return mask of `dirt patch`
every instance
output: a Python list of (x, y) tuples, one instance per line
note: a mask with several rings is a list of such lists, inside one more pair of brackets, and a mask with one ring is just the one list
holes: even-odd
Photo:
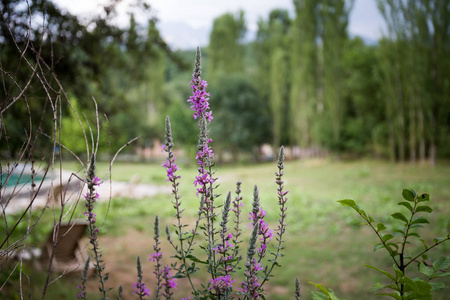
[[(151, 292), (154, 292), (155, 281), (155, 277), (153, 273), (154, 264), (148, 260), (150, 254), (154, 253), (153, 246), (154, 242), (151, 231), (142, 232), (130, 228), (125, 235), (114, 237), (100, 237), (100, 246), (104, 250), (102, 258), (106, 264), (106, 272), (110, 274), (105, 287), (113, 289), (108, 293), (111, 299), (116, 298), (118, 286), (123, 285), (123, 299), (136, 299), (136, 295), (132, 295), (133, 290), (132, 285), (137, 280), (136, 259), (140, 255), (144, 277), (144, 281)], [(179, 299), (190, 296), (191, 287), (187, 279), (177, 279), (178, 286), (174, 294), (174, 299)], [(266, 284), (265, 289), (270, 292), (268, 296), (270, 299), (270, 294), (281, 295), (289, 295), (289, 289), (285, 287)], [(90, 295), (99, 295), (98, 289), (99, 285), (98, 278), (94, 276), (88, 279), (87, 289)], [(169, 259), (168, 254), (174, 253), (173, 247), (168, 244), (164, 237), (161, 244), (162, 252), (166, 255), (163, 260), (164, 264), (169, 264)], [(198, 287), (205, 282), (205, 274), (196, 275), (193, 279), (194, 285)], [(238, 283), (233, 285), (237, 287)]]
[[(149, 255), (154, 253), (153, 246), (154, 242), (153, 235), (148, 232), (142, 232), (135, 230), (129, 229), (126, 234), (118, 237), (100, 237), (100, 246), (103, 250), (103, 254), (102, 258), (106, 265), (105, 272), (109, 273), (109, 278), (106, 284), (106, 288), (113, 288), (109, 294), (111, 299), (116, 298), (118, 286), (122, 285), (123, 289), (123, 299), (136, 299), (136, 295), (132, 295), (133, 289), (133, 283), (137, 281), (136, 259), (140, 255), (144, 277), (144, 281), (152, 293), (154, 291), (155, 281), (155, 277), (153, 273), (154, 263), (149, 261)], [(190, 291), (189, 283), (184, 279), (177, 279), (178, 287), (174, 295), (174, 299), (179, 299), (190, 295), (185, 292)], [(88, 279), (87, 289), (90, 295), (97, 295), (100, 284), (97, 277), (93, 276)], [(173, 249), (168, 247), (164, 240), (161, 246), (163, 254), (169, 253), (173, 253)], [(167, 255), (163, 261), (164, 265), (169, 263)], [(199, 280), (193, 283), (200, 284)]]

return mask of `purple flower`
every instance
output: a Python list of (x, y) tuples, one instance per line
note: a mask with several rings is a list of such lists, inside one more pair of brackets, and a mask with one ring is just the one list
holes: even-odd
[(147, 287), (146, 289), (145, 283), (142, 282), (142, 283), (137, 282), (133, 284), (134, 292), (132, 292), (132, 294), (136, 294), (142, 297), (145, 296), (151, 296), (149, 295), (153, 293), (151, 293)]
[(86, 211), (83, 215), (88, 217), (88, 220), (91, 224), (95, 224), (96, 222), (96, 214), (95, 214), (91, 212)]
[(256, 271), (263, 270), (263, 268), (262, 268), (260, 263), (257, 263), (255, 260), (254, 265), (254, 270)]
[(181, 177), (175, 175), (175, 172), (179, 169), (176, 163), (175, 162), (175, 156), (173, 156), (173, 159), (166, 159), (166, 162), (163, 164), (162, 165), (166, 170), (168, 179), (165, 181), (169, 181), (172, 182), (176, 179), (178, 179)]
[(93, 181), (92, 179), (93, 184), (99, 186), (101, 182), (101, 179), (97, 178), (99, 177), (94, 177)]
[[(252, 212), (248, 213), (250, 214), (249, 220), (262, 220), (265, 216), (266, 218), (266, 211), (263, 211), (262, 207), (260, 207), (260, 211), (257, 213), (256, 214)], [(251, 224), (251, 228), (253, 225), (254, 224)]]
[(260, 264), (255, 260), (257, 259), (253, 259), (253, 261), (249, 266), (249, 268), (245, 273), (247, 280), (241, 283), (241, 288), (239, 288), (240, 291), (254, 299), (256, 299), (260, 296), (258, 291), (261, 285), (257, 280), (257, 272), (263, 269)]
[(249, 224), (249, 227), (253, 227), (256, 222), (259, 223), (258, 234), (260, 237), (261, 247), (256, 250), (259, 252), (260, 257), (263, 257), (267, 248), (267, 244), (272, 240), (273, 234), (272, 230), (269, 228), (268, 224), (264, 219), (265, 216), (266, 218), (266, 211), (264, 211), (261, 206), (260, 209), (256, 214), (252, 212), (248, 213), (250, 214), (249, 220), (250, 220), (254, 221)]
[(194, 112), (193, 118), (195, 119), (205, 117), (210, 123), (213, 118), (211, 115), (212, 113), (209, 106), (209, 102), (208, 102), (210, 94), (206, 92), (206, 88), (208, 85), (206, 81), (202, 80), (200, 76), (196, 76), (196, 74), (193, 74), (193, 78), (190, 84), (192, 83), (191, 89), (193, 90), (193, 95), (186, 101), (193, 105), (189, 106)]
[(150, 257), (149, 261), (155, 262), (160, 260), (162, 259), (163, 253), (155, 252), (155, 253), (150, 255)]
[[(83, 291), (80, 291), (78, 294), (78, 299), (81, 299), (83, 296)], [(80, 285), (76, 288), (83, 289), (81, 285)]]
[(166, 296), (166, 299), (172, 299), (173, 291), (172, 293), (171, 289), (175, 289), (177, 288), (177, 284), (174, 278), (171, 277), (170, 270), (169, 266), (165, 266), (162, 271), (162, 276), (164, 280), (160, 285), (165, 287), (163, 292), (162, 293), (165, 298)]
[(198, 151), (196, 156), (195, 159), (197, 159), (197, 163), (200, 167), (201, 168), (205, 167), (205, 161), (207, 161), (214, 157), (214, 153), (212, 149), (208, 144), (212, 143), (212, 139), (209, 139), (207, 143), (203, 145), (201, 150)]
[(217, 294), (221, 294), (228, 290), (228, 289), (233, 287), (232, 283), (236, 281), (232, 279), (231, 278), (230, 274), (225, 276), (220, 276), (214, 279), (210, 279), (209, 284), (210, 282), (210, 287), (207, 289), (211, 290), (215, 290)]

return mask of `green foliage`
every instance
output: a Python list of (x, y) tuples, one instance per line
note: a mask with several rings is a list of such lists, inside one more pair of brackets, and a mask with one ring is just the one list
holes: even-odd
[(290, 29), (290, 63), (296, 67), (291, 68), (291, 87), (289, 97), (290, 113), (292, 121), (291, 125), (291, 129), (289, 133), (291, 142), (299, 145), (303, 147), (310, 147), (320, 142), (313, 129), (320, 120), (319, 116), (322, 110), (323, 105), (319, 93), (320, 80), (319, 75), (320, 61), (318, 39), (320, 24), (320, 19), (318, 14), (320, 2), (313, 0), (298, 0), (294, 2), (296, 14), (295, 18)]
[(328, 290), (320, 284), (316, 284), (312, 282), (308, 282), (313, 285), (317, 288), (321, 290), (323, 292), (318, 292), (314, 291), (310, 294), (312, 294), (312, 299), (315, 300), (340, 300), (340, 298), (338, 298), (332, 290)]
[[(448, 21), (449, 10), (448, 1), (431, 1), (427, 0), (413, 1), (398, 1), (378, 0), (379, 9), (387, 24), (387, 36), (381, 40), (379, 47), (380, 77), (383, 83), (382, 90), (386, 103), (386, 116), (389, 123), (389, 138), (390, 158), (402, 161), (409, 159), (413, 162), (417, 160), (423, 161), (428, 157), (433, 165), (436, 158), (436, 148), (445, 151), (448, 140), (441, 140), (441, 134), (448, 131), (448, 117), (443, 117), (449, 115), (449, 87), (444, 78), (449, 78), (449, 66), (448, 51), (450, 43), (448, 36)], [(447, 118), (446, 122), (441, 118)]]
[(240, 11), (235, 15), (227, 13), (216, 18), (213, 22), (213, 27), (210, 36), (210, 42), (208, 52), (210, 56), (210, 73), (207, 77), (211, 78), (209, 82), (214, 82), (219, 75), (234, 73), (238, 73), (244, 69), (244, 64), (243, 60), (244, 56), (243, 48), (241, 42), (244, 37), (246, 29), (245, 25), (244, 12)]
[(217, 87), (210, 89), (214, 96), (214, 101), (211, 106), (215, 113), (212, 129), (217, 138), (217, 145), (223, 149), (229, 149), (235, 156), (237, 160), (237, 154), (239, 149), (249, 151), (256, 145), (260, 145), (266, 142), (270, 142), (270, 119), (267, 104), (262, 101), (256, 88), (252, 85), (250, 81), (241, 76), (220, 76), (217, 81)]
[[(404, 189), (402, 195), (405, 200), (398, 204), (406, 209), (408, 213), (397, 212), (390, 215), (400, 224), (399, 230), (396, 226), (387, 233), (388, 228), (384, 223), (375, 221), (372, 217), (358, 206), (354, 200), (349, 199), (337, 201), (343, 205), (350, 207), (356, 211), (373, 231), (381, 243), (376, 244), (374, 250), (385, 249), (394, 263), (393, 268), (394, 273), (367, 264), (366, 267), (374, 269), (385, 275), (390, 280), (390, 284), (382, 284), (378, 283), (373, 286), (370, 291), (376, 291), (383, 290), (376, 295), (388, 296), (397, 299), (431, 299), (433, 291), (437, 291), (445, 287), (445, 283), (432, 281), (431, 280), (449, 276), (450, 274), (447, 270), (450, 266), (450, 259), (447, 257), (441, 257), (433, 261), (431, 269), (429, 266), (428, 251), (445, 242), (450, 240), (450, 232), (444, 238), (434, 238), (431, 243), (422, 238), (418, 230), (425, 224), (430, 223), (426, 215), (432, 213), (432, 209), (428, 204), (430, 199), (428, 194), (417, 195), (413, 190)], [(414, 265), (418, 265), (418, 270), (422, 276), (413, 277), (407, 276)]]
[(80, 109), (78, 102), (75, 98), (72, 98), (70, 102), (71, 108), (70, 108), (68, 116), (63, 117), (61, 123), (61, 133), (65, 133), (61, 135), (61, 142), (63, 146), (69, 149), (73, 152), (78, 155), (82, 154), (83, 152), (86, 153), (87, 149), (86, 141), (89, 135), (89, 126), (86, 122), (85, 115)]
[(291, 22), (288, 12), (284, 10), (275, 9), (270, 12), (269, 17), (267, 21), (260, 19), (258, 26), (257, 38), (253, 46), (253, 51), (256, 57), (256, 64), (255, 85), (260, 92), (261, 102), (268, 103), (272, 124), (271, 132), (273, 138), (271, 142), (275, 148), (287, 142), (287, 129), (289, 117), (288, 103), (289, 79), (289, 59), (287, 50), (289, 46), (288, 32), (290, 27)]

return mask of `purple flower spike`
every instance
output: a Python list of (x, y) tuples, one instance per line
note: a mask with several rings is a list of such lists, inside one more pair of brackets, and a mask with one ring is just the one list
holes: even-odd
[(152, 294), (149, 289), (145, 286), (145, 283), (141, 283), (137, 282), (133, 284), (134, 292), (132, 292), (132, 294), (136, 294), (142, 297), (147, 296), (147, 297), (151, 295), (149, 294)]
[(206, 88), (208, 84), (206, 81), (201, 79), (202, 72), (201, 71), (201, 54), (199, 49), (197, 49), (197, 54), (196, 58), (194, 71), (192, 77), (192, 81), (190, 82), (193, 95), (186, 101), (192, 104), (191, 108), (194, 112), (193, 119), (200, 119), (204, 118), (210, 123), (213, 118), (210, 110), (209, 103), (209, 98), (210, 94), (206, 92)]
[(209, 284), (210, 282), (210, 287), (207, 289), (211, 290), (215, 290), (217, 294), (222, 294), (228, 290), (229, 289), (233, 287), (232, 283), (236, 280), (231, 279), (231, 275), (227, 275), (225, 276), (220, 276), (214, 279), (210, 279)]
[(194, 113), (193, 118), (195, 119), (200, 118), (204, 116), (210, 123), (213, 118), (211, 115), (213, 113), (210, 111), (209, 102), (208, 102), (210, 94), (206, 92), (207, 82), (198, 77), (196, 78), (193, 74), (193, 80), (189, 83), (192, 83), (191, 89), (193, 90), (193, 95), (187, 101), (191, 104), (190, 108), (193, 109)]
[(162, 259), (163, 253), (155, 252), (155, 253), (150, 255), (150, 257), (149, 261), (156, 262)]
[(173, 156), (174, 157), (169, 160), (170, 159), (166, 159), (166, 162), (163, 164), (162, 165), (166, 170), (168, 179), (165, 181), (170, 182), (174, 182), (175, 179), (179, 179), (181, 177), (174, 174), (179, 169), (175, 161), (177, 157)]

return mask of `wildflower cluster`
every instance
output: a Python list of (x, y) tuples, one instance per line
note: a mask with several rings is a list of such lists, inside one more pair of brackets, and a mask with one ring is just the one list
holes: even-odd
[[(259, 227), (259, 223), (255, 222), (251, 237), (249, 243), (249, 247), (247, 253), (247, 260), (245, 266), (246, 268), (244, 272), (246, 279), (241, 283), (241, 287), (239, 288), (240, 294), (244, 295), (245, 299), (257, 299), (261, 295), (262, 291), (260, 291), (261, 285), (258, 281), (258, 271), (263, 269), (260, 264), (254, 256), (256, 252), (256, 242), (258, 234)], [(257, 189), (255, 186), (255, 192)]]
[(205, 134), (200, 137), (196, 158), (198, 166), (198, 174), (195, 178), (194, 184), (197, 189), (197, 196), (200, 194), (205, 196), (206, 199), (210, 199), (211, 195), (209, 187), (214, 183), (214, 179), (208, 169), (211, 164), (211, 161), (214, 156), (213, 149), (209, 146), (213, 139), (207, 139), (207, 133), (206, 124), (203, 124), (202, 132)]
[(258, 223), (258, 234), (260, 237), (260, 248), (256, 249), (262, 259), (266, 251), (268, 243), (272, 240), (273, 233), (268, 224), (264, 219), (265, 216), (266, 218), (266, 210), (265, 212), (261, 206), (260, 209), (257, 213), (252, 212), (248, 213), (250, 214), (249, 220), (253, 222), (249, 225), (253, 228), (254, 224)]
[(235, 270), (231, 264), (231, 260), (233, 259), (233, 255), (228, 252), (234, 249), (234, 245), (229, 241), (232, 241), (233, 237), (232, 233), (229, 232), (227, 227), (229, 216), (230, 207), (231, 201), (231, 192), (229, 192), (226, 199), (223, 209), (222, 214), (222, 220), (220, 224), (221, 228), (220, 233), (221, 242), (217, 247), (213, 248), (219, 255), (219, 264), (222, 265), (222, 271), (224, 275), (228, 275)]
[[(175, 197), (174, 206), (177, 212), (178, 223), (175, 227), (180, 245), (175, 245), (171, 237), (170, 230), (166, 228), (167, 237), (177, 253), (175, 257), (181, 261), (180, 267), (173, 263), (171, 267), (177, 271), (176, 277), (188, 277), (192, 288), (192, 295), (197, 299), (232, 299), (234, 280), (232, 276), (242, 258), (239, 254), (239, 248), (241, 232), (241, 219), (243, 205), (241, 193), (241, 181), (236, 182), (236, 195), (232, 201), (231, 191), (223, 204), (220, 227), (216, 226), (217, 218), (215, 201), (218, 196), (214, 194), (216, 179), (212, 170), (214, 153), (208, 133), (208, 126), (212, 119), (212, 114), (209, 107), (209, 95), (206, 91), (207, 83), (201, 77), (201, 56), (198, 48), (193, 76), (192, 85), (193, 94), (188, 101), (194, 111), (194, 119), (198, 119), (200, 132), (196, 158), (198, 167), (198, 174), (195, 178), (194, 185), (200, 200), (199, 217), (190, 233), (182, 232), (185, 226), (181, 224), (180, 217), (181, 211), (178, 190), (178, 181), (180, 177), (176, 175), (177, 167), (172, 153), (173, 143), (171, 136), (170, 120), (166, 117), (166, 142), (163, 149), (169, 154), (167, 160), (163, 165), (167, 172), (168, 181), (172, 183), (172, 192)], [(237, 292), (246, 299), (256, 299), (264, 294), (263, 285), (269, 278), (274, 265), (278, 265), (277, 259), (280, 255), (281, 245), (277, 249), (277, 253), (270, 263), (263, 267), (267, 251), (267, 248), (273, 237), (273, 233), (265, 219), (266, 213), (259, 204), (259, 192), (255, 185), (252, 213), (250, 214), (253, 230), (250, 240), (244, 272), (245, 278)], [(207, 258), (205, 262), (210, 278), (207, 286), (203, 290), (195, 286), (190, 279), (190, 275), (197, 270), (196, 263), (203, 262), (191, 254), (191, 250), (200, 219), (204, 220), (202, 227), (207, 246), (201, 248), (206, 251)], [(175, 287), (175, 282), (170, 275), (170, 269), (167, 265), (164, 269), (159, 262), (162, 255), (157, 247), (151, 256), (151, 260), (160, 268), (154, 271), (157, 276), (157, 286), (166, 289)], [(281, 186), (279, 190), (283, 210), (281, 224), (283, 224), (281, 231), (284, 232), (284, 226), (286, 194)], [(230, 210), (234, 215), (234, 226), (231, 231), (228, 225), (230, 217)], [(167, 298), (171, 300), (172, 294), (170, 289), (161, 293)], [(281, 180), (282, 173), (277, 179)]]
[(162, 292), (163, 296), (167, 299), (171, 299), (173, 294), (173, 289), (175, 289), (177, 288), (177, 284), (174, 278), (172, 278), (171, 272), (169, 266), (165, 266), (163, 269), (162, 274), (164, 281), (162, 284), (164, 287), (164, 291)]
[(227, 275), (225, 276), (220, 276), (214, 279), (210, 279), (209, 283), (210, 283), (209, 291), (210, 290), (214, 290), (216, 294), (220, 295), (225, 293), (234, 286), (231, 284), (236, 281), (235, 280), (231, 278), (231, 275)]
[(132, 287), (134, 288), (134, 292), (131, 293), (139, 296), (140, 298), (141, 299), (146, 296), (150, 296), (151, 292), (149, 290), (145, 285), (145, 283), (140, 283), (138, 282), (134, 283)]
[[(201, 54), (198, 48), (191, 86), (193, 94), (188, 100), (194, 112), (194, 119), (198, 119), (200, 131), (196, 157), (198, 172), (193, 183), (200, 201), (197, 221), (193, 225), (182, 224), (181, 196), (178, 187), (181, 176), (177, 175), (178, 167), (173, 150), (174, 146), (170, 118), (166, 117), (166, 134), (163, 149), (167, 154), (167, 158), (163, 166), (166, 171), (167, 181), (171, 183), (173, 198), (172, 203), (176, 213), (175, 236), (167, 225), (166, 229), (167, 239), (176, 252), (173, 256), (181, 263), (164, 264), (160, 243), (159, 219), (157, 215), (154, 224), (154, 239), (153, 252), (149, 257), (149, 261), (153, 262), (155, 279), (153, 294), (144, 282), (140, 258), (137, 259), (137, 280), (132, 286), (133, 294), (142, 299), (151, 295), (156, 299), (173, 299), (174, 291), (177, 287), (176, 278), (187, 278), (192, 289), (191, 296), (181, 299), (234, 299), (238, 294), (240, 299), (257, 299), (264, 296), (263, 284), (271, 277), (272, 268), (278, 264), (285, 227), (287, 191), (284, 191), (282, 178), (283, 174), (283, 148), (280, 152), (276, 182), (278, 186), (278, 200), (280, 207), (280, 222), (276, 232), (278, 244), (275, 253), (271, 253), (268, 248), (274, 234), (265, 219), (266, 211), (261, 208), (258, 187), (254, 187), (252, 210), (249, 218), (252, 229), (244, 268), (238, 264), (244, 259), (240, 253), (243, 200), (240, 180), (236, 184), (235, 197), (229, 192), (223, 204), (214, 204), (219, 196), (214, 193), (216, 188), (213, 167), (214, 152), (212, 146), (212, 140), (208, 135), (208, 126), (213, 118), (209, 105), (209, 95), (206, 91), (207, 83), (201, 77)], [(86, 210), (85, 215), (90, 225), (90, 236), (96, 262), (97, 272), (102, 284), (101, 291), (105, 292), (102, 261), (97, 242), (98, 232), (96, 225), (96, 216), (92, 208), (99, 197), (94, 188), (101, 182), (91, 169), (87, 180), (89, 190), (86, 196)], [(190, 277), (199, 269), (198, 265), (205, 265), (210, 277), (206, 285), (197, 286)], [(198, 235), (198, 230), (202, 230), (206, 244), (199, 245), (205, 252), (206, 258), (197, 258), (198, 252), (192, 250)], [(235, 280), (232, 275), (242, 268), (245, 278), (236, 290), (233, 286)], [(85, 281), (82, 282), (80, 296), (85, 299)], [(217, 210), (222, 207), (220, 222)], [(275, 256), (271, 259), (267, 259), (267, 252)], [(230, 218), (234, 224), (229, 226)], [(121, 293), (119, 289), (119, 300)]]

